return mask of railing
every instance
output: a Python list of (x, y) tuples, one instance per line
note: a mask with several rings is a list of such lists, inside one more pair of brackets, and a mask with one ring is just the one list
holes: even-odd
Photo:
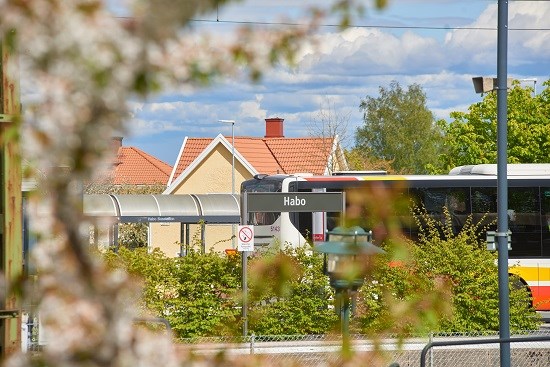
[[(511, 358), (514, 362), (513, 366), (544, 366), (550, 362), (550, 355), (549, 351), (550, 343), (543, 345), (536, 346), (532, 343), (545, 341), (550, 342), (550, 335), (540, 336), (536, 336), (525, 337), (476, 339), (460, 340), (450, 340), (437, 342), (435, 341), (430, 342), (423, 348), (420, 358), (420, 367), (426, 367), (427, 353), (437, 347), (461, 347), (479, 345), (510, 343), (524, 343), (527, 345), (515, 345), (525, 352), (523, 356), (518, 353), (519, 348), (512, 351)], [(475, 365), (480, 366), (484, 365), (480, 359), (472, 353), (471, 349), (462, 349), (464, 352), (469, 354), (477, 360)], [(456, 352), (458, 349), (446, 348), (447, 354), (455, 354), (455, 361), (459, 359)], [(430, 357), (431, 363), (432, 367), (435, 359), (432, 353)], [(465, 366), (461, 357), (462, 362), (456, 365)], [(445, 361), (445, 365), (449, 365), (449, 361)], [(479, 350), (488, 350), (485, 348), (479, 348)], [(544, 364), (538, 364), (539, 360)], [(490, 349), (494, 351), (495, 347)]]
[[(499, 366), (499, 342), (511, 342), (511, 360), (514, 367), (550, 366), (550, 330), (516, 332), (516, 336), (507, 340), (498, 339), (498, 332), (446, 333), (434, 333), (419, 337), (412, 336), (403, 340), (391, 337), (374, 340), (364, 335), (351, 335), (351, 346), (355, 360), (366, 366), (407, 366), (436, 367)], [(337, 335), (305, 335), (265, 336), (252, 335), (245, 337), (214, 337), (179, 340), (175, 346), (178, 352), (186, 351), (207, 358), (219, 356), (221, 351), (228, 358), (242, 358), (252, 355), (263, 360), (270, 366), (282, 366), (293, 365), (305, 367), (318, 367), (339, 365), (344, 362), (342, 352), (342, 338)], [(37, 325), (30, 324), (28, 328), (28, 350), (35, 351), (48, 346), (39, 343)], [(170, 330), (170, 325), (163, 319), (136, 319), (136, 323), (157, 323), (165, 325), (162, 329)]]

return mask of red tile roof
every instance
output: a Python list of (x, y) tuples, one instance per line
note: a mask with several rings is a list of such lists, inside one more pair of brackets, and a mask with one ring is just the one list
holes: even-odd
[(332, 149), (334, 138), (273, 138), (271, 139), (265, 139), (266, 144), (283, 169), (285, 173), (312, 173), (318, 175), (324, 174)]
[(213, 138), (188, 138), (185, 142), (184, 152), (176, 163), (176, 168), (173, 180), (174, 180), (182, 173), (185, 168), (191, 164), (208, 145), (212, 142)]
[[(235, 137), (235, 148), (258, 172), (267, 174), (286, 173), (303, 173), (324, 174), (333, 144), (334, 138), (277, 138)], [(179, 160), (176, 164), (176, 169), (172, 182), (187, 168), (214, 139), (210, 138), (188, 138), (185, 144), (184, 149)], [(231, 145), (232, 137), (224, 137)]]
[(113, 184), (149, 185), (156, 184), (167, 184), (172, 168), (170, 165), (154, 157), (135, 147), (119, 147), (117, 156), (112, 173), (112, 180)]

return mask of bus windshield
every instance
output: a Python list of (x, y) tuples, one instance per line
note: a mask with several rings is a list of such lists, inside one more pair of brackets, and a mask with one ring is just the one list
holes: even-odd
[[(281, 192), (282, 180), (266, 179), (256, 178), (243, 182), (241, 186), (241, 193), (248, 192)], [(281, 213), (263, 212), (250, 212), (248, 215), (248, 223), (252, 225), (259, 226), (272, 225), (279, 217)]]

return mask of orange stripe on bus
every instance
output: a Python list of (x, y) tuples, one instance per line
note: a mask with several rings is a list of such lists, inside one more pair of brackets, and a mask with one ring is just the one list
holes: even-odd
[(535, 286), (531, 288), (533, 300), (533, 304), (534, 308), (538, 311), (550, 311), (550, 286)]

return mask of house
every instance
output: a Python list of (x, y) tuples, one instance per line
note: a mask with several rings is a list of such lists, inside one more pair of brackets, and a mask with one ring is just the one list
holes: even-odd
[[(284, 138), (284, 119), (276, 117), (265, 119), (265, 137), (248, 137), (244, 136), (226, 137), (220, 134), (214, 138), (185, 138), (169, 178), (167, 189), (163, 192), (168, 195), (211, 193), (239, 193), (240, 183), (258, 174), (284, 174), (309, 173), (318, 175), (329, 174), (334, 171), (349, 169), (337, 136), (331, 137)], [(179, 224), (164, 223), (151, 225), (151, 245), (159, 248), (170, 256), (178, 253), (182, 230)], [(231, 225), (209, 226), (206, 236), (207, 248), (212, 247), (216, 252), (235, 246), (235, 241), (231, 239), (234, 230)], [(194, 227), (190, 229), (194, 235), (200, 230)], [(231, 143), (234, 139), (234, 151)], [(188, 232), (187, 237), (193, 237)], [(235, 182), (233, 187), (233, 176)]]
[(111, 172), (109, 172), (109, 180), (111, 184), (116, 185), (146, 186), (159, 185), (165, 186), (167, 183), (172, 171), (172, 167), (168, 164), (158, 159), (135, 147), (130, 147), (122, 146), (123, 137), (113, 137), (113, 148), (116, 154)]

